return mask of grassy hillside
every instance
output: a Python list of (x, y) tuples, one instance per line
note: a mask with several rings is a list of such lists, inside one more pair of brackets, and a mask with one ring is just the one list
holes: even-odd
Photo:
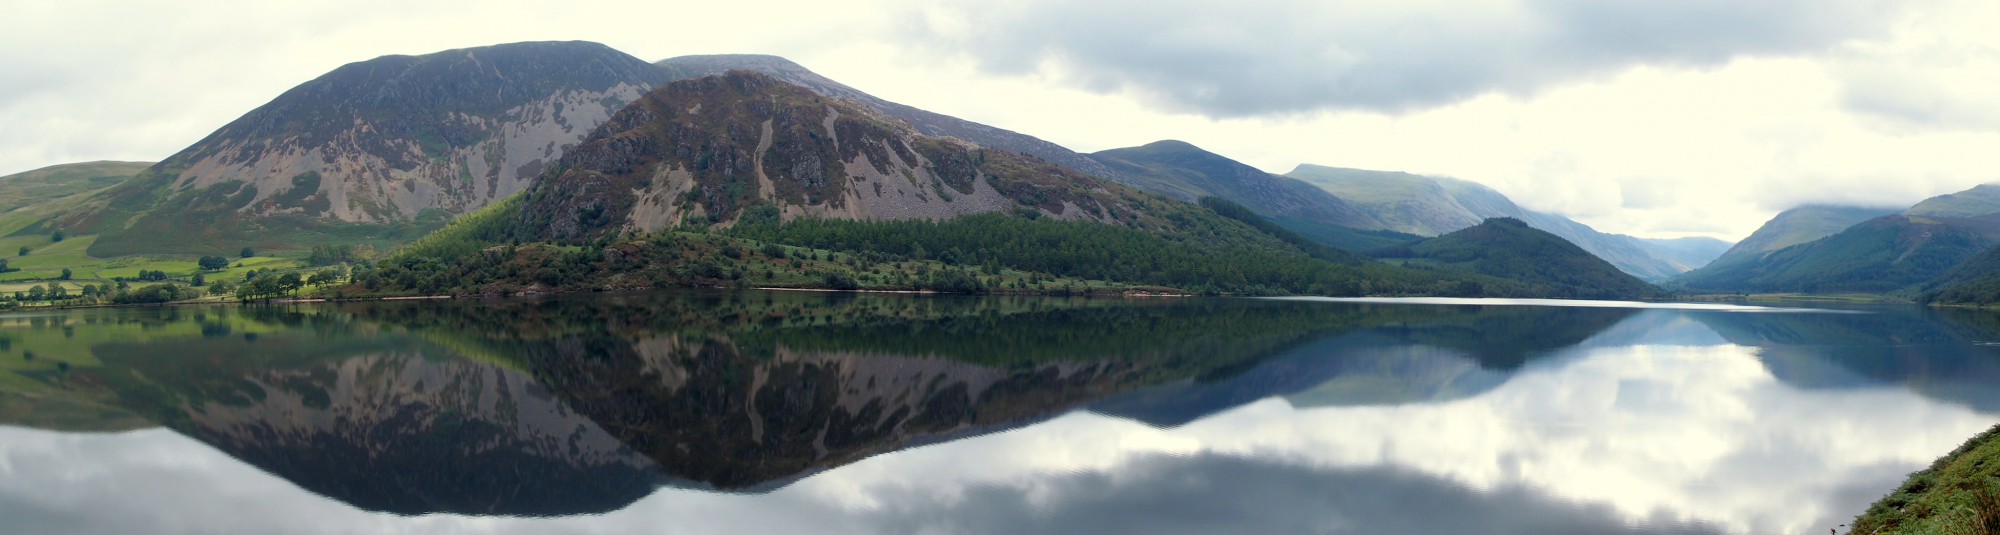
[(1476, 226), (1435, 238), (1376, 253), (1382, 258), (1419, 265), (1436, 265), (1514, 281), (1532, 286), (1534, 296), (1593, 299), (1630, 299), (1659, 297), (1659, 289), (1625, 273), (1560, 237), (1530, 227), (1524, 222), (1509, 218), (1494, 218)]
[[(120, 162), (103, 161), (60, 165), (0, 177), (0, 236), (25, 232), (47, 234), (51, 228), (43, 222), (83, 206), (93, 194), (127, 180), (152, 164), (141, 162)], [(73, 232), (79, 229), (62, 229)]]
[(1676, 279), (1673, 284), (1692, 291), (1733, 292), (1886, 293), (1910, 289), (1939, 276), (2000, 241), (2000, 228), (1993, 221), (1974, 219), (1938, 219), (1895, 215), (1869, 220), (1829, 237), (1771, 252), (1748, 262), (1718, 263)]
[(0, 212), (6, 212), (116, 185), (152, 165), (148, 162), (98, 161), (57, 165), (0, 177)]
[(2000, 534), (2000, 427), (1996, 427), (1972, 438), (1925, 469), (1911, 475), (1901, 486), (1873, 504), (1851, 523), (1850, 534)]
[(1913, 206), (1903, 213), (1912, 216), (1947, 217), (1973, 217), (1990, 214), (2000, 213), (2000, 184), (1982, 184), (1964, 191), (1932, 197)]
[(1742, 240), (1714, 259), (1712, 265), (1721, 266), (1754, 261), (1768, 253), (1831, 236), (1862, 222), (1896, 213), (1897, 209), (1842, 206), (1807, 205), (1781, 212)]

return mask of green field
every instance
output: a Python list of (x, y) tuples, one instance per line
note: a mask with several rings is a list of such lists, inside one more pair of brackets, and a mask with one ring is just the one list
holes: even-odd
[[(137, 280), (142, 271), (163, 271), (170, 281), (187, 285), (199, 270), (197, 255), (149, 255), (97, 258), (85, 252), (96, 241), (96, 236), (75, 236), (55, 243), (50, 234), (0, 236), (0, 252), (14, 271), (0, 273), (0, 295), (9, 296), (16, 292), (25, 292), (36, 286), (59, 284), (76, 296), (84, 285), (113, 284), (121, 278), (134, 288), (154, 282)], [(232, 259), (228, 268), (204, 273), (206, 281), (239, 283), (252, 270), (292, 270), (306, 268), (306, 263), (299, 258), (265, 256)], [(71, 270), (70, 280), (59, 280), (64, 269)], [(31, 249), (27, 255), (17, 255), (23, 245)]]

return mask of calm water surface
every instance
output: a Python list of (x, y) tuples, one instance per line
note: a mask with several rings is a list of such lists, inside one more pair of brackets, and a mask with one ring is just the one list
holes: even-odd
[(2000, 421), (2000, 315), (1890, 307), (1837, 311), (1453, 301), (1113, 300), (685, 292), (568, 299), (96, 310), (0, 317), (0, 532), (9, 533), (550, 533), (1003, 532), (1552, 533), (1825, 533), (1963, 439)]

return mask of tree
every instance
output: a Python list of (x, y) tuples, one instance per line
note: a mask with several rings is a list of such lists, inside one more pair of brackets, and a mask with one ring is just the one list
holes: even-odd
[(31, 249), (27, 246), (24, 245), (19, 248), (18, 255), (21, 256), (27, 256), (30, 252)]
[(338, 282), (340, 276), (338, 272), (332, 269), (322, 269), (310, 276), (307, 280), (307, 284), (317, 287), (328, 285)]
[(41, 285), (37, 285), (28, 290), (27, 297), (31, 300), (42, 300), (48, 294), (48, 290)]
[(70, 280), (73, 278), (73, 274), (72, 270), (68, 268), (65, 268), (60, 271), (59, 280)]
[(51, 242), (54, 243), (63, 241), (66, 237), (64, 232), (58, 230), (52, 233), (51, 238)]
[(226, 258), (218, 256), (202, 256), (198, 261), (198, 265), (202, 270), (209, 271), (221, 270), (229, 266), (229, 262)]
[(191, 281), (191, 285), (197, 287), (205, 286), (206, 282), (204, 274), (200, 273), (196, 273)]
[(850, 275), (842, 271), (833, 271), (826, 274), (824, 281), (828, 288), (836, 290), (855, 290), (859, 288), (858, 282)]
[(255, 252), (253, 248), (249, 247), (243, 247), (240, 252), (240, 257), (245, 258), (250, 258), (255, 256)]
[(313, 246), (307, 260), (311, 266), (325, 266), (351, 262), (356, 259), (356, 250), (353, 245), (319, 245)]
[(304, 282), (297, 273), (287, 273), (277, 279), (277, 286), (280, 293), (293, 293), (296, 298), (296, 291), (304, 286)]

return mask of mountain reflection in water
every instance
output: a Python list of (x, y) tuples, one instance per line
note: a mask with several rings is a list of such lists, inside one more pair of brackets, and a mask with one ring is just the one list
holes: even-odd
[[(2000, 328), (1983, 316), (1907, 309), (1841, 314), (1205, 299), (1140, 300), (820, 294), (795, 292), (680, 292), (550, 299), (86, 310), (0, 319), (0, 424), (75, 434), (163, 427), (294, 485), (361, 510), (391, 513), (552, 517), (620, 511), (667, 488), (763, 494), (880, 454), (1045, 423), (1077, 409), (1169, 430), (1274, 399), (1303, 412), (1317, 408), (1422, 406), (1480, 397), (1527, 371), (1557, 369), (1607, 348), (1731, 344), (1748, 348), (1776, 380), (1806, 390), (1902, 388), (1933, 401), (1989, 414), (2000, 411), (2000, 360), (1978, 342), (2000, 339)], [(1683, 516), (1632, 515), (1566, 500), (1562, 489), (1469, 487), (1398, 467), (1303, 467), (1279, 459), (1211, 454), (1144, 461), (1113, 474), (1048, 476), (1036, 492), (1064, 492), (1158, 522), (1112, 524), (1193, 527), (1199, 496), (1290, 493), (1299, 507), (1338, 501), (1337, 516), (1273, 514), (1261, 529), (1396, 533), (1482, 525), (1496, 532), (1601, 532), (1591, 526), (1646, 526), (1653, 531), (1730, 531)], [(1455, 514), (1415, 518), (1363, 514), (1371, 489), (1459, 505)], [(1126, 486), (1150, 478), (1206, 482), (1202, 492), (1135, 494)], [(1117, 519), (1059, 516), (1009, 529), (1073, 530)], [(164, 440), (146, 431), (79, 440)], [(990, 496), (988, 515), (1026, 497)], [(1123, 498), (1085, 495), (1114, 487)], [(0, 512), (11, 498), (0, 485)]]

